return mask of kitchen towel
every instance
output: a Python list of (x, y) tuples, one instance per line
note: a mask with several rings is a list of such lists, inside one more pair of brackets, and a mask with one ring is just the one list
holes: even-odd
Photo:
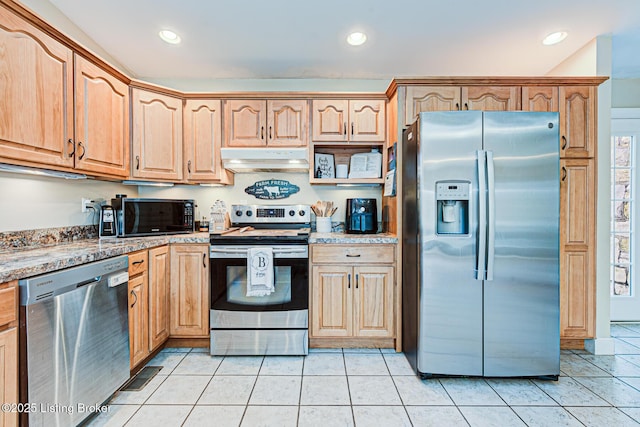
[(247, 288), (246, 297), (252, 297), (267, 296), (275, 291), (274, 276), (273, 251), (271, 247), (257, 247), (248, 249), (247, 258)]

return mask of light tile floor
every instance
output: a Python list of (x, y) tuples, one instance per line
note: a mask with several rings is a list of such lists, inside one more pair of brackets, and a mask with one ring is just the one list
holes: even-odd
[(507, 379), (454, 378), (421, 380), (411, 370), (404, 356), (387, 349), (311, 350), (307, 357), (212, 357), (203, 349), (164, 349), (150, 364), (165, 367), (141, 392), (119, 392), (109, 404), (109, 411), (91, 420), (91, 426), (320, 426), (473, 426), (637, 426), (640, 422), (640, 324), (619, 324), (612, 324), (611, 333), (616, 342), (616, 356), (595, 356), (583, 351), (561, 351), (561, 376), (558, 381)]

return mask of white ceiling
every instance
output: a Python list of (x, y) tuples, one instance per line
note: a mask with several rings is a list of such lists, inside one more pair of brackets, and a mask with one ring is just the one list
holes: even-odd
[[(598, 35), (613, 34), (613, 77), (640, 77), (640, 0), (285, 0), (48, 0), (134, 76), (151, 80), (173, 79), (316, 78), (387, 79), (406, 76), (543, 75)], [(565, 30), (570, 34), (563, 43), (548, 48), (540, 42), (547, 33)], [(369, 39), (362, 47), (351, 47), (344, 42), (347, 34), (355, 30), (365, 31)], [(184, 41), (176, 47), (159, 40), (158, 30), (174, 29)]]

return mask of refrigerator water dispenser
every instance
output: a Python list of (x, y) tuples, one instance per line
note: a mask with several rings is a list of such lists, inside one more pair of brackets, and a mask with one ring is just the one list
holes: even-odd
[(469, 232), (469, 213), (470, 183), (462, 181), (438, 181), (436, 184), (436, 195), (437, 221), (436, 232), (440, 235), (467, 235)]

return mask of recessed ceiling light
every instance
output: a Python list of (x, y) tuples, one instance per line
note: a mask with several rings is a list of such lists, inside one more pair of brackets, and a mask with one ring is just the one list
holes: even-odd
[(543, 39), (542, 43), (545, 45), (553, 45), (559, 43), (565, 39), (567, 37), (568, 33), (563, 31), (558, 31), (560, 32), (555, 32), (548, 35)]
[(159, 33), (160, 38), (164, 41), (171, 44), (178, 44), (181, 42), (181, 38), (174, 32), (170, 30), (161, 30)]
[(354, 46), (358, 46), (363, 44), (366, 42), (367, 38), (366, 34), (365, 34), (361, 32), (353, 32), (347, 37), (347, 41), (350, 45)]

